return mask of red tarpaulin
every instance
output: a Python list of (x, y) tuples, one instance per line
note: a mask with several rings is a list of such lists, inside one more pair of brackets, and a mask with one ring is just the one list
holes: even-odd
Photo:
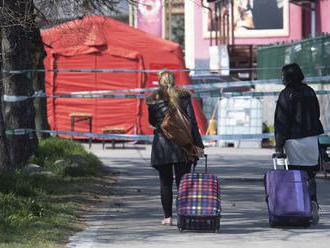
[[(90, 16), (82, 19), (76, 20), (42, 31), (42, 37), (47, 54), (45, 61), (46, 70), (81, 69), (185, 69), (182, 50), (178, 44), (158, 38), (133, 28), (123, 23), (108, 17)], [(70, 117), (73, 113), (84, 114), (92, 116), (92, 132), (101, 133), (105, 127), (122, 128), (126, 134), (152, 134), (152, 129), (148, 122), (148, 113), (144, 99), (103, 99), (99, 98), (89, 99), (48, 98), (48, 120), (52, 130), (71, 130)], [(50, 96), (73, 92), (90, 91), (116, 90), (155, 87), (153, 82), (157, 80), (157, 73), (129, 72), (46, 72), (46, 93)], [(194, 108), (199, 127), (202, 134), (206, 132), (206, 121), (199, 103), (193, 99)], [(190, 84), (191, 80), (186, 72), (176, 72), (175, 74), (178, 85)], [(76, 124), (75, 131), (88, 131), (88, 122), (81, 122)]]

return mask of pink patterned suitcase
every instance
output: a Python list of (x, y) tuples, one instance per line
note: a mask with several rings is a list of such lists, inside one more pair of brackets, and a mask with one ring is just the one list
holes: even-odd
[(177, 225), (180, 231), (187, 230), (209, 230), (218, 231), (220, 227), (220, 221), (221, 207), (220, 194), (219, 181), (216, 175), (207, 173), (207, 155), (205, 155), (205, 173), (195, 173), (193, 168), (192, 173), (188, 173), (184, 175), (180, 183), (177, 198)]

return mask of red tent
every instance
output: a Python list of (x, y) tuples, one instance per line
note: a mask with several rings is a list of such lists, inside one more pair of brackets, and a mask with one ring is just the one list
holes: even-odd
[[(90, 16), (76, 20), (42, 31), (42, 37), (47, 54), (45, 61), (45, 68), (58, 70), (69, 69), (185, 69), (182, 51), (178, 44), (158, 38), (133, 28), (125, 24), (108, 17)], [(122, 128), (128, 134), (151, 134), (152, 130), (149, 125), (147, 109), (144, 99), (104, 99), (99, 98), (89, 99), (48, 98), (48, 119), (52, 130), (70, 130), (70, 116), (74, 113), (92, 115), (92, 132), (101, 133), (104, 127)], [(131, 72), (58, 72), (46, 72), (46, 93), (50, 96), (73, 92), (113, 90), (155, 87), (153, 82), (157, 80), (157, 73)], [(196, 117), (202, 134), (206, 132), (206, 121), (199, 104), (194, 100), (193, 101)], [(190, 84), (191, 80), (186, 72), (176, 72), (175, 74), (178, 85)], [(82, 122), (75, 127), (75, 131), (88, 131), (87, 124)]]

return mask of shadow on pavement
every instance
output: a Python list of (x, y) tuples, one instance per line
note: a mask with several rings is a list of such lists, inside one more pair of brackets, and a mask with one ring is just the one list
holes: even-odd
[[(107, 163), (114, 165), (113, 171), (120, 174), (118, 183), (111, 193), (113, 199), (107, 208), (100, 209), (99, 213), (86, 217), (91, 223), (102, 221), (102, 225), (90, 226), (98, 230), (92, 233), (97, 242), (106, 244), (113, 242), (160, 241), (165, 242), (171, 238), (179, 241), (187, 235), (192, 238), (209, 240), (216, 239), (220, 236), (224, 239), (234, 239), (237, 234), (243, 235), (247, 238), (252, 234), (257, 234), (264, 239), (272, 239), (287, 240), (300, 235), (315, 233), (324, 234), (329, 232), (330, 208), (330, 198), (324, 196), (328, 195), (329, 181), (325, 180), (318, 180), (321, 207), (324, 211), (321, 215), (321, 224), (307, 228), (270, 228), (268, 224), (268, 215), (264, 192), (263, 177), (265, 171), (272, 168), (271, 160), (265, 156), (248, 156), (243, 160), (234, 155), (229, 156), (211, 155), (209, 163), (209, 173), (217, 173), (221, 183), (222, 214), (220, 233), (212, 233), (188, 232), (180, 233), (175, 226), (169, 227), (161, 226), (162, 212), (159, 193), (158, 176), (157, 172), (149, 166), (149, 160), (137, 156), (130, 159), (100, 157)], [(197, 171), (203, 171), (202, 160)], [(172, 206), (175, 214), (175, 199)]]

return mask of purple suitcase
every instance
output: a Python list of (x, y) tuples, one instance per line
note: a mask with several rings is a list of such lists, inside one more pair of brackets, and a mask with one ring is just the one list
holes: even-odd
[(266, 201), (268, 206), (269, 218), (269, 222), (270, 226), (309, 226), (312, 221), (312, 211), (308, 177), (307, 173), (305, 171), (297, 170), (288, 170), (287, 161), (285, 158), (285, 162), (286, 170), (280, 170), (276, 169), (277, 159), (273, 158), (274, 170), (267, 171), (264, 178), (266, 197)]

